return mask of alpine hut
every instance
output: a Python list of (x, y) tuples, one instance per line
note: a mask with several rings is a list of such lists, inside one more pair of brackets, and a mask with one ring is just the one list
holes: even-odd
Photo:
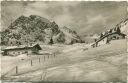
[(42, 49), (39, 44), (33, 44), (35, 45), (27, 46), (23, 45), (19, 46), (13, 46), (2, 49), (3, 53), (2, 54), (6, 56), (6, 55), (15, 56), (22, 54), (29, 54), (33, 53), (38, 54), (40, 49), (41, 51)]

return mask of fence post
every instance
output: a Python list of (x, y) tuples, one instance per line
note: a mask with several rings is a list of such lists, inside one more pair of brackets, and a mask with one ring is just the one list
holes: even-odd
[(18, 66), (16, 66), (16, 74), (18, 74)]
[(49, 56), (48, 54), (48, 58), (49, 60)]
[(40, 57), (39, 59), (39, 64), (40, 62)]
[(33, 63), (31, 59), (31, 66), (33, 66)]
[(44, 57), (44, 62), (45, 60), (45, 55)]
[(55, 57), (55, 52), (54, 54), (54, 59)]

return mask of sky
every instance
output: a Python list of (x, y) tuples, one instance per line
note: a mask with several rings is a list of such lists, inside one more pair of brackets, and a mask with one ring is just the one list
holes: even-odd
[(18, 18), (19, 16), (23, 15), (27, 16), (32, 15), (38, 15), (45, 18), (49, 19), (50, 21), (54, 21), (53, 20), (61, 27), (65, 26), (71, 29), (76, 31), (79, 35), (83, 35), (95, 33), (99, 33), (114, 27), (116, 24), (120, 22), (126, 18), (127, 8), (127, 3), (125, 2), (109, 2), (101, 1), (103, 2), (97, 1), (93, 2), (85, 1), (47, 1), (26, 1), (4, 1), (1, 4), (1, 11), (2, 23), (2, 27), (3, 29), (7, 28), (10, 24), (12, 22)]

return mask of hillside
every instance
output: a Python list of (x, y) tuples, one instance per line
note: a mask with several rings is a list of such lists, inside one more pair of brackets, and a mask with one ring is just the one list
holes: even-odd
[(124, 34), (128, 34), (128, 18), (118, 24), (120, 27), (121, 25), (121, 32)]
[[(30, 57), (28, 57), (28, 62), (27, 60), (18, 62), (17, 64), (19, 65), (19, 76), (21, 76), (21, 78), (17, 78), (13, 80), (16, 81), (14, 80), (23, 81), (66, 81), (76, 81), (80, 82), (84, 81), (85, 82), (89, 82), (114, 81), (126, 82), (126, 80), (127, 74), (126, 76), (127, 68), (127, 64), (126, 39), (122, 39), (124, 40), (115, 40), (111, 42), (112, 43), (108, 45), (104, 45), (94, 48), (90, 48), (90, 46), (89, 45), (79, 44), (70, 45), (66, 45), (58, 46), (60, 45), (52, 46), (43, 46), (44, 49), (42, 52), (45, 50), (50, 51), (57, 51), (60, 53), (55, 57), (57, 58), (51, 58), (46, 60), (48, 61), (43, 61), (43, 56), (36, 56), (32, 56), (34, 62), (37, 62), (37, 63), (33, 63), (36, 65), (32, 67), (30, 67), (30, 63), (29, 61)], [(37, 58), (41, 57), (41, 64), (38, 64), (38, 62)], [(7, 61), (6, 59), (5, 61), (3, 56), (2, 60), (7, 62)], [(26, 76), (31, 76), (30, 75), (34, 77), (28, 77)], [(12, 63), (15, 60), (11, 60)], [(16, 60), (18, 61), (18, 56)], [(8, 64), (6, 63), (3, 66)], [(28, 64), (29, 68), (27, 66)], [(43, 78), (40, 77), (43, 76)], [(42, 63), (42, 67), (41, 65)]]
[[(82, 43), (83, 42), (81, 38), (80, 39), (80, 35), (79, 37), (78, 34), (74, 31), (64, 26), (65, 27), (61, 27), (60, 30), (60, 31), (59, 35), (55, 36), (54, 37), (57, 42), (59, 41), (62, 41), (63, 43), (63, 40), (65, 44), (71, 44), (78, 43)], [(57, 41), (57, 40), (58, 40), (58, 41)]]
[[(2, 38), (2, 42), (0, 42), (4, 45), (18, 45), (39, 42), (48, 44), (53, 43), (58, 43), (69, 44), (81, 42), (81, 40), (79, 36), (77, 35), (75, 31), (70, 30), (70, 28), (67, 32), (67, 29), (62, 29), (54, 22), (55, 21), (51, 22), (47, 19), (36, 15), (30, 15), (29, 17), (21, 16), (15, 20), (15, 21), (10, 24), (10, 25), (5, 31), (1, 32)], [(61, 40), (60, 38), (61, 35)], [(75, 33), (73, 33), (74, 31)]]
[[(59, 65), (59, 66), (47, 69), (47, 72), (46, 79), (50, 81), (52, 80), (57, 81), (82, 81), (91, 82), (112, 81), (117, 81), (126, 82), (126, 80), (127, 74), (126, 76), (127, 68), (127, 63), (126, 59), (127, 55), (126, 50), (126, 40), (114, 40), (116, 41), (112, 41), (110, 45), (105, 45), (95, 48), (90, 48), (89, 50), (85, 50), (85, 51), (80, 48), (76, 47), (72, 46), (75, 48), (75, 47), (79, 49), (69, 51), (64, 54), (68, 59), (68, 62), (64, 64)], [(72, 49), (74, 49), (71, 47), (68, 49), (66, 50)]]

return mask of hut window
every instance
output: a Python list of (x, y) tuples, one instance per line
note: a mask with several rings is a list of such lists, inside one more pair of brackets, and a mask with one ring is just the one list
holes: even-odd
[(15, 52), (12, 53), (15, 54)]
[(20, 52), (17, 53), (20, 54)]
[(114, 39), (116, 39), (116, 36), (113, 36)]
[(25, 51), (25, 53), (28, 53), (28, 51)]

